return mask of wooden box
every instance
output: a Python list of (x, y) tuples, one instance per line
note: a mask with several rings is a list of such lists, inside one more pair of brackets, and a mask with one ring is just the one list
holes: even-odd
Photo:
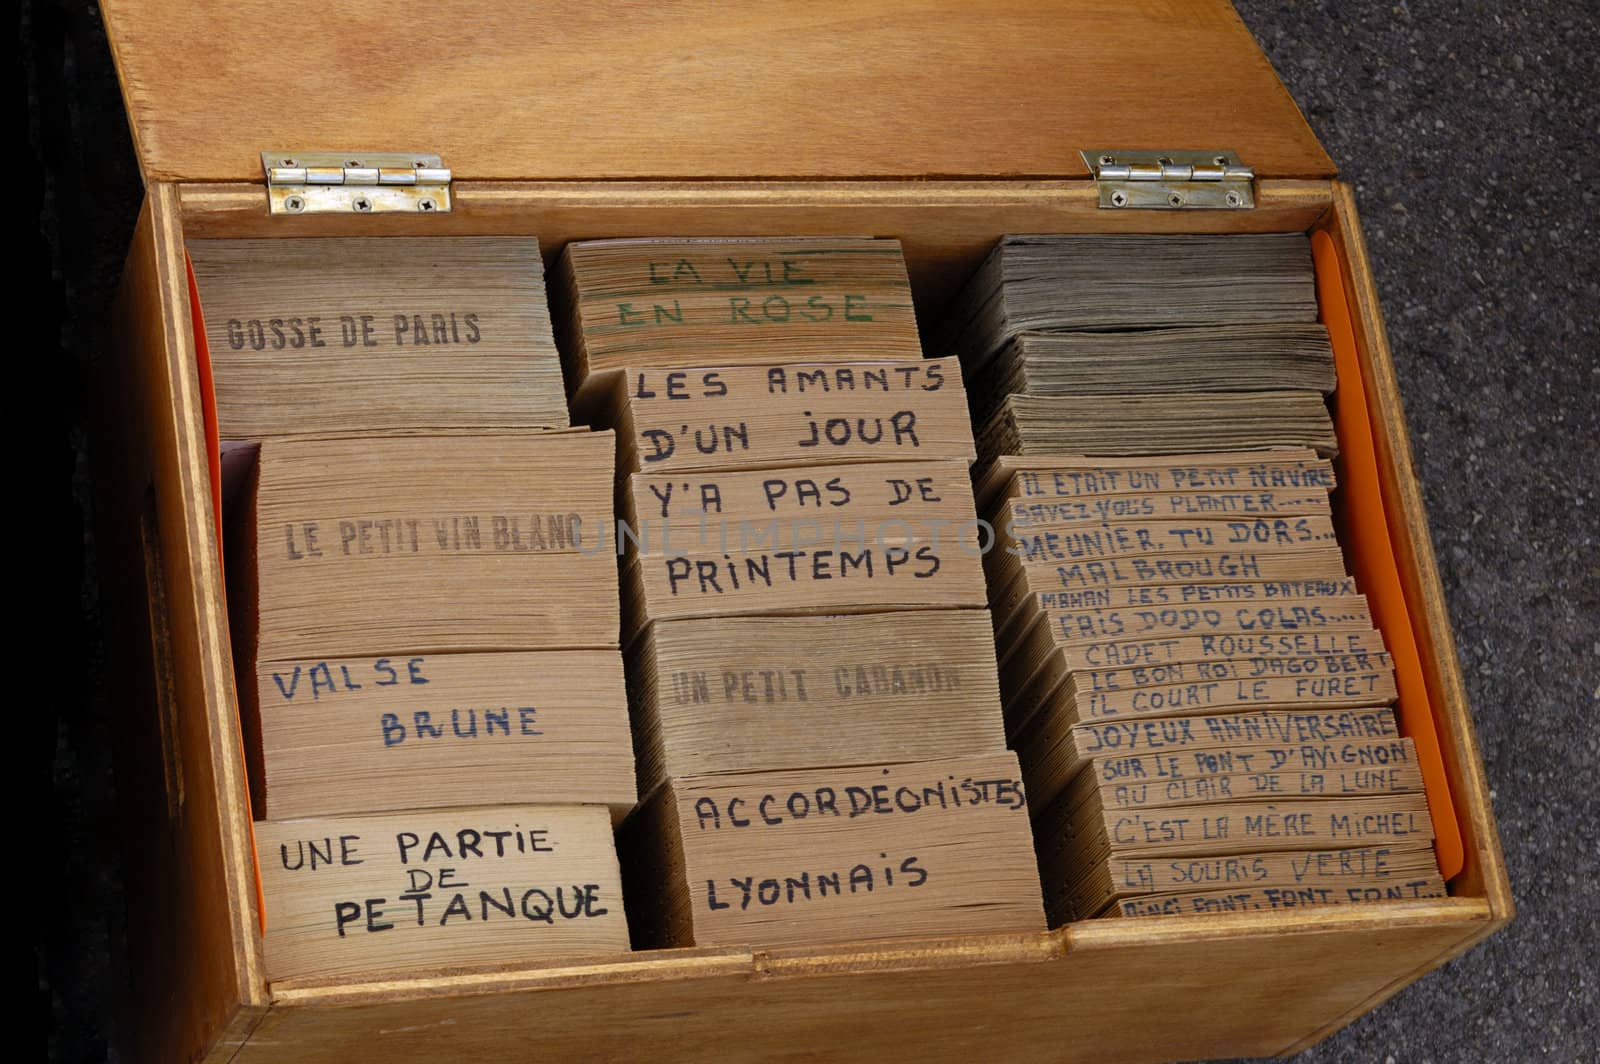
[[(121, 287), (118, 352), (106, 361), (104, 435), (96, 444), (104, 599), (119, 698), (129, 906), (130, 1054), (136, 1060), (260, 1061), (855, 1059), (1144, 1060), (1285, 1054), (1315, 1043), (1504, 925), (1514, 911), (1353, 198), (1242, 24), (1222, 0), (1175, 4), (1130, 0), (770, 4), (392, 3), (359, 9), (292, 1), (267, 5), (103, 0), (148, 192)], [(697, 948), (496, 971), (437, 971), (378, 982), (268, 982), (263, 973), (252, 840), (184, 248), (188, 238), (534, 233), (552, 260), (570, 239), (624, 236), (871, 234), (902, 240), (926, 337), (949, 299), (1002, 233), (1310, 231), (1316, 241), (1324, 314), (1343, 353), (1336, 409), (1345, 447), (1337, 505), (1385, 629), (1409, 625), (1417, 647), (1403, 709), (1438, 732), (1441, 771), (1429, 783), (1435, 818), (1457, 824), (1448, 899), (1284, 912), (1082, 922), (1043, 933), (833, 948)], [(454, 172), (450, 210), (269, 213), (261, 152), (436, 151)], [(1253, 205), (1213, 209), (1108, 207), (1081, 150), (1231, 151), (1254, 170)]]

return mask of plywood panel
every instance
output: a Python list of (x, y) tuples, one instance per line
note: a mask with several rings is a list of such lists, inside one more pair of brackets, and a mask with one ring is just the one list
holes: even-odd
[(1465, 869), (1452, 886), (1457, 893), (1487, 897), (1494, 910), (1497, 928), (1512, 918), (1515, 909), (1467, 698), (1414, 465), (1398, 385), (1351, 189), (1342, 182), (1334, 182), (1334, 209), (1318, 227), (1328, 233), (1338, 251), (1355, 327), (1355, 336), (1362, 367), (1362, 381), (1373, 424), (1380, 483), (1397, 564), (1416, 635), (1466, 853)]
[(104, 379), (110, 413), (100, 419), (111, 435), (96, 442), (103, 560), (119, 690), (125, 693), (118, 770), (126, 823), (130, 955), (138, 1040), (131, 1048), (135, 1059), (168, 1059), (175, 1049), (194, 1053), (220, 1034), (240, 1003), (266, 1003), (255, 935), (254, 892), (237, 725), (225, 650), (215, 544), (189, 328), (187, 292), (175, 188), (152, 186), (137, 227), (117, 308), (119, 345)]
[(1079, 149), (1214, 149), (1235, 151), (1263, 177), (1330, 177), (1334, 168), (1259, 48), (1226, 0), (822, 0), (807, 4), (645, 3), (390, 0), (368, 6), (289, 0), (257, 5), (211, 0), (103, 0), (106, 21), (147, 180), (259, 181), (261, 150), (433, 151), (462, 178), (489, 180), (805, 177), (1084, 176)]
[(876, 964), (864, 948), (847, 957), (780, 953), (756, 956), (754, 970), (688, 978), (397, 1002), (376, 994), (356, 1003), (330, 1007), (274, 1007), (234, 1059), (241, 1064), (276, 1061), (344, 1063), (358, 1053), (393, 1062), (514, 1057), (557, 1060), (755, 1061), (785, 1059), (1080, 1061), (1148, 1061), (1278, 1053), (1422, 969), (1486, 918), (1484, 907), (1471, 903), (1384, 906), (1386, 913), (1338, 920), (1259, 920), (1249, 929), (1189, 918), (1157, 930), (1120, 925), (1067, 937), (1064, 956), (1048, 936), (993, 944), (987, 965), (956, 943), (942, 951), (886, 950)]

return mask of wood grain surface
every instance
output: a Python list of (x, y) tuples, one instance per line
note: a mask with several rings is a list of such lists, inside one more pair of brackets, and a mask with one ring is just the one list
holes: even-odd
[[(347, 1060), (360, 1050), (397, 1060), (494, 1053), (512, 1045), (575, 1059), (617, 1057), (646, 1044), (663, 1059), (757, 1059), (800, 1046), (843, 1045), (859, 1055), (902, 1056), (909, 1043), (931, 1060), (991, 1051), (1011, 1059), (1155, 1060), (1289, 1051), (1327, 1036), (1425, 972), (1463, 951), (1511, 918), (1512, 904), (1405, 439), (1399, 402), (1347, 191), (1326, 182), (1263, 182), (1255, 212), (1128, 214), (1095, 210), (1088, 186), (1046, 182), (980, 183), (472, 186), (450, 217), (355, 219), (367, 233), (538, 231), (548, 256), (570, 239), (603, 235), (876, 232), (901, 238), (917, 299), (936, 301), (959, 285), (999, 234), (1009, 231), (1303, 231), (1322, 222), (1337, 234), (1376, 426), (1403, 582), (1418, 598), (1427, 667), (1439, 699), (1446, 765), (1467, 841), (1467, 870), (1449, 899), (1327, 911), (1079, 923), (1049, 934), (887, 947), (869, 943), (755, 954), (735, 949), (644, 954), (622, 960), (483, 972), (437, 971), (386, 982), (265, 983), (254, 929), (245, 787), (219, 613), (222, 593), (208, 526), (210, 507), (192, 376), (187, 298), (173, 273), (131, 272), (126, 296), (142, 322), (137, 342), (164, 355), (132, 364), (150, 431), (184, 459), (166, 461), (163, 483), (177, 493), (171, 523), (189, 579), (169, 587), (175, 660), (219, 664), (186, 672), (176, 700), (190, 799), (217, 811), (184, 827), (200, 849), (167, 877), (207, 920), (138, 951), (154, 1000), (186, 1002), (148, 1029), (144, 1057), (193, 1057), (212, 1043), (217, 1060)], [(151, 232), (145, 262), (172, 262), (184, 236), (325, 235), (356, 230), (351, 218), (266, 219), (260, 188), (154, 186), (150, 202), (162, 223)], [(1144, 987), (1108, 997), (1106, 987)], [(156, 774), (154, 800), (166, 806)], [(597, 1027), (597, 1008), (614, 1019)]]
[(1079, 149), (1190, 148), (1234, 150), (1263, 177), (1327, 177), (1335, 170), (1251, 36), (1226, 0), (1147, 3), (933, 0), (728, 6), (707, 0), (675, 4), (558, 2), (524, 6), (491, 0), (443, 5), (417, 0), (335, 9), (305, 0), (258, 4), (107, 1), (107, 26), (146, 179), (259, 181), (262, 150), (435, 151), (461, 178), (515, 180), (715, 177), (1084, 176)]

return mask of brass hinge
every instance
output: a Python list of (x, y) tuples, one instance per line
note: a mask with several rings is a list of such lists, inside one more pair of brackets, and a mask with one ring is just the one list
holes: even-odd
[(451, 209), (451, 171), (441, 166), (440, 156), (426, 153), (348, 153), (279, 151), (262, 153), (271, 214), (429, 212), (448, 213)]
[(1252, 167), (1244, 166), (1235, 153), (1227, 151), (1149, 151), (1085, 150), (1081, 154), (1096, 179), (1100, 208), (1215, 209), (1245, 209), (1254, 207)]

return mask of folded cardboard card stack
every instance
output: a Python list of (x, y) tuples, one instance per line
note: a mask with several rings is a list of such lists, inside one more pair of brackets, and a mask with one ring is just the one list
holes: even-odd
[(224, 439), (249, 440), (303, 433), (375, 434), (446, 429), (521, 429), (566, 427), (569, 421), (551, 329), (538, 242), (526, 237), (204, 239), (187, 242), (202, 307), (218, 417)]
[(898, 241), (863, 237), (794, 238), (618, 239), (574, 242), (563, 251), (558, 280), (558, 303), (568, 309), (559, 323), (571, 389), (613, 386), (625, 367), (665, 368), (796, 362), (871, 361), (921, 357), (916, 322), (904, 261)]
[(1016, 334), (996, 357), (991, 373), (978, 374), (971, 389), (976, 420), (984, 421), (1004, 395), (1063, 396), (1099, 394), (1111, 389), (1142, 395), (1199, 390), (1229, 392), (1289, 390), (1330, 393), (1336, 385), (1327, 330), (1319, 323), (1267, 323), (1121, 331), (1032, 331)]
[(959, 353), (969, 372), (986, 367), (1007, 344), (1023, 333), (1109, 331), (1271, 324), (1316, 324), (1318, 317), (1309, 240), (1303, 233), (1210, 235), (1020, 235), (1003, 237), (953, 304), (942, 339), (946, 349)]
[(1016, 394), (1005, 396), (979, 434), (979, 451), (987, 458), (1003, 455), (1095, 454), (1106, 455), (1160, 455), (1196, 449), (1212, 451), (1264, 449), (1278, 447), (1310, 447), (1325, 455), (1337, 455), (1338, 443), (1323, 397), (1317, 392), (1274, 391), (1242, 393), (1121, 394), (1046, 397)]
[(986, 562), (1008, 736), (1022, 759), (1051, 923), (1097, 916), (1255, 910), (1443, 894), (1414, 745), (1397, 731), (1395, 673), (1366, 601), (1345, 567), (1329, 500), (1339, 442), (1324, 399), (1337, 385), (1328, 335), (1319, 323), (1308, 240), (1301, 234), (1214, 236), (1040, 236), (1003, 239), (956, 303), (945, 332), (970, 378), (982, 374), (979, 496), (997, 541)]
[(1333, 455), (1338, 445), (1322, 396), (1335, 388), (1332, 353), (1317, 310), (1309, 242), (1303, 234), (1237, 234), (1218, 236), (1016, 236), (1003, 239), (956, 301), (945, 325), (945, 340), (974, 381), (981, 456), (1075, 453), (1138, 455), (1305, 445)]
[(231, 629), (260, 855), (268, 978), (306, 980), (610, 952), (629, 948), (612, 827), (637, 799), (618, 627), (619, 592), (612, 548), (614, 443), (609, 433), (532, 430), (568, 421), (535, 241), (523, 238), (387, 240), (211, 241), (194, 244), (198, 293), (207, 324), (227, 473), (226, 565)]
[(1006, 750), (1003, 724), (998, 711), (995, 655), (987, 613), (977, 609), (922, 609), (911, 619), (899, 612), (835, 615), (719, 617), (648, 624), (631, 651), (632, 702), (639, 708), (638, 765), (642, 793), (648, 793), (672, 771), (685, 777), (774, 770), (809, 764), (899, 763), (939, 759), (954, 751), (998, 755)]
[[(986, 484), (1003, 546), (989, 556), (991, 584), (1006, 615), (996, 626), (1008, 733), (1020, 755), (1032, 808), (1051, 921), (1115, 914), (1194, 913), (1440, 895), (1444, 890), (1430, 848), (1432, 832), (1414, 746), (1397, 732), (1394, 668), (1356, 583), (1347, 574), (1326, 509), (1333, 470), (1312, 452), (1162, 456), (1142, 465), (1130, 460), (1000, 458)], [(1188, 878), (1191, 868), (1225, 868), (1222, 877)], [(1266, 855), (1315, 850), (1316, 859)], [(1346, 849), (1371, 851), (1359, 860), (1340, 857)]]
[[(644, 803), (624, 829), (636, 943), (769, 945), (1042, 928), (1043, 912), (1016, 759), (1005, 747), (969, 466), (975, 454), (961, 372), (955, 360), (922, 360), (899, 244), (884, 239), (613, 241), (569, 245), (561, 271), (572, 296), (567, 367), (580, 418), (618, 430), (620, 508), (630, 534), (622, 562), (629, 682)], [(961, 788), (982, 779), (976, 797)]]
[(631, 921), (647, 926), (651, 941), (663, 945), (760, 943), (770, 946), (1011, 932), (1042, 928), (1038, 872), (1028, 845), (1026, 805), (1013, 754), (1001, 752), (894, 764), (670, 777), (644, 800), (634, 818), (635, 830), (661, 835), (668, 843), (639, 853), (629, 884)]

